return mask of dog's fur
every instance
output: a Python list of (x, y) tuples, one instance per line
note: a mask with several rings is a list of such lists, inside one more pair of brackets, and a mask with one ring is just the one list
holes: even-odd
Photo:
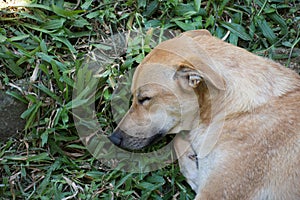
[(175, 139), (175, 147), (182, 173), (196, 193), (196, 199), (273, 199), (284, 199), (293, 200), (300, 199), (300, 79), (298, 74), (277, 64), (272, 61), (258, 56), (211, 36), (209, 32), (204, 30), (186, 32), (175, 38), (159, 44), (142, 62), (134, 74), (132, 87), (133, 103), (130, 109), (110, 138), (112, 142), (124, 148), (131, 149), (139, 149), (148, 145), (158, 138), (170, 133), (179, 133)]

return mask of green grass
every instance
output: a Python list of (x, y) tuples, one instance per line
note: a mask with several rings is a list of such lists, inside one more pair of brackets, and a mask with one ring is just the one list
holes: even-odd
[[(133, 199), (193, 199), (194, 194), (181, 175), (177, 163), (153, 172), (132, 174), (108, 168), (101, 162), (92, 157), (80, 140), (72, 116), (72, 105), (84, 102), (72, 101), (73, 90), (76, 85), (75, 78), (82, 67), (86, 53), (98, 47), (104, 51), (106, 47), (99, 44), (102, 38), (122, 31), (158, 28), (181, 31), (204, 28), (209, 30), (212, 34), (220, 38), (230, 31), (227, 41), (256, 53), (279, 61), (285, 65), (299, 66), (300, 16), (300, 1), (259, 0), (251, 1), (198, 1), (161, 0), (97, 1), (88, 0), (80, 1), (48, 0), (36, 1), (32, 0), (25, 6), (14, 6), (0, 9), (0, 84), (9, 89), (9, 83), (18, 84), (18, 80), (26, 80), (28, 84), (21, 95), (13, 92), (9, 94), (28, 104), (28, 109), (20, 116), (26, 120), (25, 130), (20, 134), (0, 143), (0, 195), (2, 199), (69, 199)], [(102, 70), (94, 100), (84, 96), (91, 103), (96, 102), (97, 118), (103, 133), (108, 134), (112, 131), (114, 125), (110, 105), (110, 100), (117, 81), (120, 76), (136, 66), (150, 50), (153, 46), (148, 40), (137, 37), (125, 55), (121, 56)], [(145, 35), (151, 37), (151, 31)], [(159, 33), (158, 38), (163, 39)]]

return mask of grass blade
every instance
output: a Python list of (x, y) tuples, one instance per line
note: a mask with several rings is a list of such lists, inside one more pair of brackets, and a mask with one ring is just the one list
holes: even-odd
[(267, 39), (271, 44), (273, 44), (278, 40), (275, 34), (267, 22), (263, 17), (257, 17), (257, 23), (259, 27), (262, 32), (262, 33)]
[(194, 0), (194, 7), (197, 12), (199, 12), (199, 11), (201, 7), (201, 2), (203, 1), (199, 0)]
[(249, 34), (246, 33), (246, 30), (242, 25), (238, 24), (225, 22), (221, 22), (221, 25), (225, 28), (227, 29), (240, 38), (247, 41), (251, 41), (252, 39)]
[(47, 88), (47, 87), (40, 83), (41, 84), (35, 85), (34, 86), (39, 89), (45, 93), (49, 96), (51, 97), (57, 102), (61, 104), (62, 103), (60, 97), (57, 96), (54, 92), (50, 91), (51, 90)]
[(58, 29), (62, 28), (66, 20), (65, 18), (59, 18), (61, 19), (56, 19), (48, 21), (42, 25), (42, 28), (45, 29), (51, 30), (56, 29)]

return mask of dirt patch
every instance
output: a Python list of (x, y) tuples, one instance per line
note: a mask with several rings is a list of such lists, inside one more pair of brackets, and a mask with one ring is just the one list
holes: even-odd
[(274, 60), (285, 66), (286, 66), (291, 69), (295, 70), (299, 75), (300, 73), (300, 49), (294, 49), (292, 56), (292, 57), (289, 62), (288, 56), (289, 58), (290, 54), (290, 51), (286, 49), (282, 48), (278, 49), (274, 52), (280, 57), (280, 54), (282, 57), (286, 57), (288, 58), (276, 59)]
[(27, 105), (21, 102), (16, 100), (10, 96), (6, 94), (4, 90), (0, 90), (0, 141), (3, 141), (12, 136), (18, 132), (23, 130), (25, 126), (25, 120), (21, 119), (21, 114), (27, 109)]

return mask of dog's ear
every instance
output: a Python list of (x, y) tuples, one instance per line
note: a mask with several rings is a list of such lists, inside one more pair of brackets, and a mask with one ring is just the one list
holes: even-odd
[(181, 87), (186, 90), (190, 89), (190, 87), (193, 88), (199, 87), (198, 86), (203, 79), (201, 75), (197, 70), (193, 69), (187, 65), (181, 64), (176, 72), (175, 77)]
[(201, 44), (197, 42), (197, 37), (207, 36), (211, 36), (209, 32), (205, 30), (196, 30), (194, 31), (189, 31), (182, 34), (178, 37), (167, 41), (160, 44), (156, 47), (156, 50), (167, 52), (176, 56), (182, 58), (182, 64), (178, 63), (180, 65), (177, 69), (176, 77), (185, 77), (185, 83), (184, 87), (188, 85), (195, 88), (200, 83), (202, 79), (216, 88), (220, 90), (225, 90), (225, 82), (222, 76), (217, 67), (211, 58), (206, 50), (201, 48)]
[[(201, 59), (194, 57), (188, 58), (188, 62), (182, 63), (179, 66), (179, 67), (176, 72), (175, 77), (179, 82), (182, 88), (187, 89), (190, 87), (195, 88), (199, 86), (199, 85), (202, 81), (206, 81), (212, 85), (216, 88), (220, 90), (225, 90), (225, 87), (224, 80), (218, 73), (214, 71), (207, 65), (201, 61)], [(196, 66), (193, 65), (198, 65)]]

